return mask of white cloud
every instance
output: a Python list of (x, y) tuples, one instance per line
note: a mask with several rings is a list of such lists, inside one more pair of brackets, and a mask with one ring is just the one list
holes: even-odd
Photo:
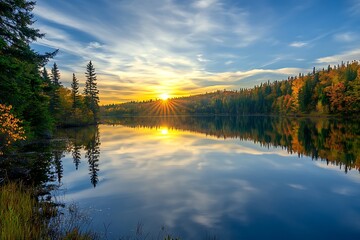
[(260, 74), (268, 73), (273, 74), (292, 75), (298, 74), (300, 72), (304, 71), (304, 69), (298, 68), (281, 68), (279, 69), (254, 69), (247, 71), (227, 72), (216, 74), (218, 77), (226, 79), (240, 79), (248, 77), (253, 76)]
[(360, 48), (356, 49), (348, 51), (335, 55), (319, 58), (315, 61), (318, 63), (327, 64), (337, 64), (342, 61), (346, 61), (359, 60), (360, 58)]
[(349, 32), (345, 32), (347, 33), (339, 33), (334, 35), (334, 39), (337, 41), (342, 42), (351, 42), (356, 40), (357, 38), (356, 34)]
[(293, 42), (289, 45), (292, 47), (300, 48), (305, 46), (309, 43), (303, 42)]
[(197, 60), (200, 62), (208, 62), (211, 60), (204, 58), (205, 57), (201, 54), (198, 54), (197, 56)]
[(304, 186), (300, 184), (288, 184), (289, 187), (299, 190), (305, 190), (308, 189)]
[[(93, 9), (87, 6), (80, 12), (73, 8), (68, 9), (51, 7), (47, 1), (39, 1), (34, 11), (38, 20), (37, 25), (47, 34), (45, 38), (40, 40), (39, 44), (52, 47), (80, 59), (80, 63), (73, 65), (74, 62), (64, 63), (75, 72), (83, 72), (83, 65), (91, 59), (100, 75), (104, 76), (104, 80), (99, 78), (99, 88), (107, 86), (105, 92), (112, 95), (115, 102), (119, 102), (120, 96), (109, 90), (109, 85), (118, 88), (119, 81), (125, 90), (126, 98), (138, 99), (142, 96), (141, 100), (153, 98), (157, 93), (157, 89), (186, 95), (219, 89), (235, 85), (235, 81), (260, 74), (283, 74), (284, 69), (280, 70), (267, 70), (257, 69), (241, 72), (229, 72), (225, 70), (211, 73), (207, 72), (208, 62), (213, 63), (210, 59), (217, 58), (219, 54), (227, 66), (247, 57), (235, 55), (233, 49), (240, 49), (262, 39), (263, 35), (269, 30), (260, 25), (250, 22), (251, 14), (243, 9), (233, 7), (229, 8), (219, 1), (209, 0), (199, 1), (190, 6), (182, 4), (169, 0), (156, 0), (149, 2), (135, 0), (124, 3), (105, 2), (97, 11), (104, 11), (111, 16), (111, 21), (106, 18), (87, 18)], [(79, 34), (67, 32), (69, 28), (86, 36), (86, 40), (79, 38)], [(206, 88), (200, 90), (197, 80), (207, 80), (202, 86)], [(222, 47), (232, 49), (222, 52), (217, 51)], [(62, 26), (54, 29), (50, 23)], [(104, 99), (112, 99), (104, 95)], [(212, 48), (207, 48), (209, 43)]]
[(262, 68), (273, 64), (278, 62), (284, 58), (281, 57), (277, 57), (273, 59), (266, 63), (261, 66)]
[(202, 9), (207, 8), (212, 5), (216, 3), (218, 1), (214, 0), (197, 0), (199, 1), (194, 1), (196, 2), (192, 5), (196, 8), (198, 8)]
[(99, 42), (90, 42), (88, 46), (88, 48), (95, 48), (95, 49), (103, 47)]

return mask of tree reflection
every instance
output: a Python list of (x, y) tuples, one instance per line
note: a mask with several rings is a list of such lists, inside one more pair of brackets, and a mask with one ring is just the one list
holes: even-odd
[(81, 162), (81, 153), (80, 151), (82, 147), (81, 146), (78, 141), (78, 134), (76, 131), (75, 133), (72, 150), (73, 163), (74, 163), (76, 170), (78, 170), (79, 165)]
[(62, 151), (60, 150), (56, 150), (53, 152), (53, 156), (54, 162), (55, 172), (57, 179), (58, 183), (61, 184), (61, 180), (63, 175), (63, 166), (61, 158), (64, 156)]
[(98, 182), (99, 161), (100, 155), (100, 140), (98, 127), (96, 125), (96, 129), (95, 133), (85, 147), (86, 152), (85, 156), (88, 160), (89, 167), (90, 181), (95, 188)]
[(98, 173), (100, 169), (99, 165), (100, 155), (100, 138), (98, 126), (97, 125), (81, 128), (76, 128), (58, 129), (57, 134), (54, 140), (46, 140), (26, 145), (18, 149), (17, 155), (0, 155), (0, 181), (7, 180), (20, 180), (29, 185), (36, 185), (47, 184), (51, 182), (56, 182), (60, 186), (64, 174), (63, 159), (66, 153), (70, 153), (77, 171), (80, 165), (82, 156), (81, 151), (85, 150), (85, 159), (87, 159), (91, 185), (92, 184), (95, 188), (99, 180)]
[(58, 132), (58, 137), (63, 138), (70, 139), (70, 145), (71, 153), (76, 170), (78, 170), (81, 162), (81, 149), (85, 150), (85, 159), (87, 159), (91, 184), (92, 184), (95, 188), (99, 180), (98, 177), (100, 154), (100, 140), (99, 129), (97, 125), (93, 125), (95, 126), (90, 126), (82, 128), (72, 128), (64, 129)]
[[(297, 153), (299, 157), (304, 156), (309, 156), (316, 160), (324, 161), (328, 164), (336, 165), (345, 172), (355, 169), (360, 170), (360, 127), (358, 122), (344, 121), (332, 119), (321, 119), (261, 117), (192, 117), (181, 116), (177, 117), (161, 117), (153, 118), (147, 117), (125, 118), (108, 121), (112, 124), (119, 124), (131, 127), (139, 127), (161, 129), (165, 126), (169, 129), (176, 129), (197, 132), (220, 138), (236, 138), (243, 140), (252, 141), (264, 147), (280, 147), (290, 153)], [(98, 125), (82, 128), (71, 128), (59, 130), (56, 137), (60, 141), (46, 141), (27, 145), (20, 149), (17, 155), (0, 155), (0, 179), (21, 179), (26, 182), (36, 185), (56, 181), (60, 184), (63, 177), (63, 158), (66, 152), (71, 154), (76, 170), (80, 169), (82, 151), (85, 151), (84, 157), (87, 161), (91, 184), (96, 187), (99, 181), (100, 161), (100, 138)], [(60, 139), (71, 139), (66, 141)]]
[(79, 165), (81, 162), (81, 154), (80, 149), (81, 151), (81, 146), (77, 145), (75, 145), (72, 152), (73, 162), (75, 166), (76, 170), (78, 170)]
[(197, 117), (179, 116), (177, 117), (159, 117), (155, 118), (145, 117), (133, 117), (108, 120), (110, 124), (119, 124), (131, 127), (160, 128), (165, 125), (171, 128), (202, 133), (220, 138), (238, 138), (241, 140), (249, 140), (259, 144), (264, 147), (280, 147), (287, 150), (290, 153), (297, 153), (299, 157), (303, 156), (309, 156), (316, 160), (326, 161), (327, 164), (333, 164), (338, 166), (346, 172), (354, 168), (360, 171), (360, 124), (355, 121), (320, 118), (316, 119), (302, 118), (256, 117), (236, 116), (238, 117)]

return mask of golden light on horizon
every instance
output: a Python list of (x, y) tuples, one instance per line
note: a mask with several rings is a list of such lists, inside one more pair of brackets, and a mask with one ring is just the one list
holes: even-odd
[(163, 127), (160, 131), (162, 135), (167, 135), (168, 133), (168, 128), (167, 127)]
[(165, 101), (169, 98), (169, 94), (168, 93), (164, 93), (160, 95), (160, 98), (164, 101)]

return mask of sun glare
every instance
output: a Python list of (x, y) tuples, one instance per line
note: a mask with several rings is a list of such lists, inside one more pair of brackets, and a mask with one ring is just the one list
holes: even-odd
[(166, 135), (168, 134), (168, 129), (167, 128), (163, 128), (160, 130), (161, 134)]
[(160, 98), (164, 101), (168, 99), (169, 97), (170, 96), (166, 93), (164, 93), (160, 95)]

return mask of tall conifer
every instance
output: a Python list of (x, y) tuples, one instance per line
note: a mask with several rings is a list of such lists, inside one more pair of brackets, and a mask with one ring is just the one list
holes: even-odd
[(0, 67), (1, 71), (0, 78), (0, 102), (12, 106), (14, 111), (18, 116), (22, 116), (22, 120), (28, 123), (31, 130), (38, 134), (44, 134), (51, 126), (51, 118), (48, 112), (48, 98), (45, 97), (43, 80), (38, 69), (44, 66), (48, 60), (56, 54), (55, 52), (42, 55), (31, 49), (30, 43), (44, 36), (38, 29), (32, 27), (34, 21), (32, 11), (35, 5), (35, 1), (21, 0), (6, 0), (0, 2)]
[(74, 111), (77, 107), (78, 109), (80, 104), (79, 93), (79, 83), (75, 75), (75, 73), (73, 73), (73, 77), (71, 87), (71, 91), (72, 101), (72, 107)]
[(61, 86), (60, 79), (60, 73), (58, 67), (56, 63), (54, 63), (52, 68), (51, 71), (51, 77), (52, 89), (50, 97), (50, 111), (55, 118), (57, 120), (61, 120), (59, 119), (60, 109), (60, 95), (59, 90)]
[(55, 62), (51, 71), (52, 75), (52, 83), (55, 87), (56, 88), (61, 86), (60, 77), (60, 73), (58, 67), (56, 63)]
[(94, 122), (97, 122), (99, 118), (99, 95), (98, 97), (99, 92), (97, 88), (97, 79), (94, 66), (93, 65), (91, 61), (90, 60), (86, 67), (86, 71), (85, 76), (86, 74), (86, 80), (84, 92), (85, 98), (85, 103), (89, 109), (90, 109), (93, 114), (94, 118)]

